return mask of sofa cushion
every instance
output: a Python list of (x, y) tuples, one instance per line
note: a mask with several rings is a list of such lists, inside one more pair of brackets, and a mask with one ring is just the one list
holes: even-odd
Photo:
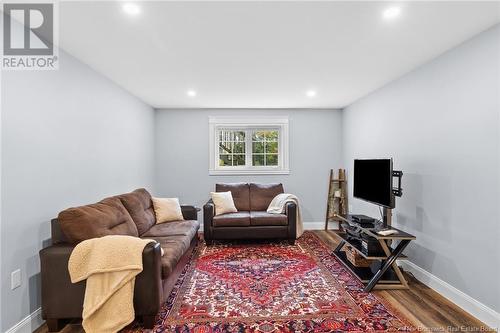
[(84, 206), (69, 208), (59, 213), (58, 220), (62, 231), (68, 240), (73, 243), (77, 243), (87, 239), (101, 237), (108, 235), (121, 235), (138, 236), (138, 230), (129, 213), (118, 198), (117, 197), (107, 198), (97, 203)]
[(200, 225), (198, 221), (194, 220), (184, 220), (182, 221), (176, 221), (167, 223), (157, 224), (155, 225), (140, 237), (146, 238), (149, 237), (156, 237), (179, 236), (187, 236), (192, 239), (197, 232)]
[(164, 253), (161, 259), (162, 269), (162, 279), (167, 279), (175, 268), (180, 259), (183, 255), (189, 248), (192, 239), (193, 238), (185, 235), (176, 235), (178, 236), (156, 237), (141, 237), (144, 238), (153, 239), (160, 243)]
[(224, 192), (231, 191), (235, 206), (238, 211), (250, 211), (250, 194), (249, 187), (247, 183), (222, 183), (220, 184), (216, 184), (216, 192)]
[(210, 195), (215, 207), (215, 215), (219, 215), (229, 213), (237, 212), (238, 210), (235, 206), (231, 191), (227, 191), (225, 192), (211, 192)]
[(268, 225), (270, 226), (283, 225), (288, 225), (288, 217), (283, 214), (272, 214), (265, 211), (250, 211), (250, 224), (254, 226), (264, 226)]
[(241, 212), (230, 213), (219, 215), (213, 217), (213, 227), (239, 226), (250, 226), (250, 213), (247, 211), (239, 211)]
[(250, 183), (250, 211), (266, 211), (273, 198), (277, 195), (284, 192), (283, 187), (281, 183), (269, 184), (264, 184)]
[(155, 214), (157, 224), (175, 221), (184, 220), (180, 204), (178, 198), (158, 198), (152, 197), (153, 206)]
[(134, 191), (130, 193), (124, 194), (117, 196), (121, 201), (129, 213), (136, 225), (139, 235), (141, 235), (151, 228), (152, 226), (156, 224), (156, 219), (151, 196), (149, 192), (142, 188)]

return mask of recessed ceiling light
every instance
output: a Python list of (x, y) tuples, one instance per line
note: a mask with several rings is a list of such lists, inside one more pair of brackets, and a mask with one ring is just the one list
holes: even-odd
[(316, 96), (316, 91), (312, 90), (308, 90), (306, 93), (307, 96), (311, 98)]
[(383, 11), (383, 18), (386, 19), (393, 19), (397, 17), (401, 14), (401, 8), (397, 6), (393, 6), (388, 8)]
[(124, 3), (122, 6), (123, 11), (128, 14), (132, 16), (135, 16), (141, 13), (141, 9), (137, 4), (133, 3)]
[(186, 94), (190, 97), (195, 97), (197, 95), (196, 91), (192, 90), (188, 90)]

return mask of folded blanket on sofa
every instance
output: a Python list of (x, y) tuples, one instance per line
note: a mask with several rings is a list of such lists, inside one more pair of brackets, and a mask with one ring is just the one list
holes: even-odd
[(135, 278), (143, 269), (142, 262), (142, 252), (147, 244), (155, 241), (129, 236), (112, 235), (103, 237), (86, 240), (78, 244), (73, 251), (68, 262), (68, 268), (72, 284), (86, 279), (86, 286), (82, 317), (84, 330), (88, 333), (98, 332), (100, 333), (117, 332), (134, 320), (135, 316), (133, 301)]
[(273, 198), (267, 210), (268, 213), (281, 214), (285, 213), (286, 205), (287, 203), (292, 202), (296, 204), (297, 208), (296, 213), (297, 211), (296, 222), (296, 238), (298, 238), (302, 235), (303, 231), (303, 226), (298, 199), (295, 195), (286, 193), (282, 193)]

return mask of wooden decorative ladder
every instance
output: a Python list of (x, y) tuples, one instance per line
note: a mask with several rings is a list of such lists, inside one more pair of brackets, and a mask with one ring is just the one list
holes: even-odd
[(329, 229), (328, 228), (329, 222), (338, 222), (338, 227), (337, 231), (342, 231), (341, 222), (342, 221), (338, 216), (346, 218), (347, 212), (347, 182), (344, 169), (340, 169), (336, 172), (332, 169), (330, 170), (329, 187), (327, 205), (326, 215), (325, 222), (325, 230)]

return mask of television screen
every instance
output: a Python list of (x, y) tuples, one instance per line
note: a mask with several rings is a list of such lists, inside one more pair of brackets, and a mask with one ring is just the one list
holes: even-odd
[(354, 160), (354, 173), (353, 196), (360, 199), (389, 208), (394, 208), (394, 196), (392, 190), (392, 159), (369, 159), (365, 160)]

